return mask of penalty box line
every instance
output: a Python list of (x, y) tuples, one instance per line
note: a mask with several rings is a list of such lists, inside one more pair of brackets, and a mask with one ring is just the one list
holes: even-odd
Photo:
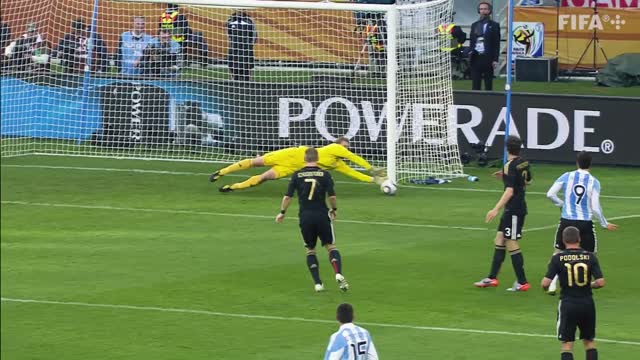
[[(153, 213), (176, 214), (192, 215), (228, 217), (249, 218), (274, 220), (275, 216), (269, 215), (246, 214), (215, 212), (189, 210), (167, 209), (137, 208), (100, 205), (66, 204), (68, 203), (36, 203), (32, 202), (3, 200), (0, 202), (4, 205), (33, 206), (48, 207), (84, 209), (95, 210), (120, 211), (142, 212)], [(385, 226), (417, 228), (424, 228), (447, 229), (473, 231), (495, 231), (494, 228), (466, 227), (462, 226), (453, 226), (430, 224), (420, 224), (404, 223), (339, 219), (338, 222), (355, 224)], [(524, 232), (532, 232), (556, 228), (557, 224), (533, 228), (524, 230)], [(617, 220), (635, 218), (639, 218), (640, 214), (635, 214), (608, 218), (610, 220)], [(298, 217), (289, 217), (293, 220), (298, 220)]]
[[(202, 176), (208, 176), (212, 173), (206, 173), (182, 171), (171, 171), (147, 169), (126, 168), (107, 168), (85, 167), (59, 166), (39, 165), (2, 164), (1, 167), (14, 168), (26, 168), (39, 169), (62, 170), (91, 171), (118, 172), (163, 175)], [(426, 186), (400, 185), (400, 188), (423, 189), (449, 191), (474, 192), (485, 193), (502, 193), (502, 190), (488, 189), (462, 188), (434, 186)], [(635, 200), (640, 200), (640, 196), (601, 195), (600, 198)], [(338, 183), (364, 185), (370, 185), (366, 183), (351, 181), (335, 181)], [(246, 178), (246, 175), (230, 174), (224, 177), (239, 177)], [(533, 195), (547, 195), (543, 192), (532, 192), (527, 193)], [(280, 180), (289, 180), (286, 178)]]
[[(63, 301), (42, 300), (28, 299), (8, 298), (2, 297), (0, 301), (13, 303), (67, 306), (114, 309), (140, 311), (153, 311), (157, 312), (190, 314), (234, 318), (239, 318), (257, 320), (269, 320), (313, 323), (330, 324), (335, 325), (337, 321), (331, 320), (313, 319), (307, 318), (249, 314), (229, 313), (204, 310), (130, 305), (106, 304)], [(358, 322), (360, 325), (372, 327), (392, 328), (414, 330), (444, 332), (465, 333), (521, 337), (550, 338), (557, 338), (553, 335), (493, 330), (471, 329), (444, 327), (422, 326), (398, 324), (367, 322)], [(630, 341), (598, 338), (597, 341), (601, 342), (627, 345), (640, 346), (640, 341)]]

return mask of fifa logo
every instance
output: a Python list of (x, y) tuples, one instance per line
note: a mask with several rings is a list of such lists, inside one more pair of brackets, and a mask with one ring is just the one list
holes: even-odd
[(613, 28), (617, 31), (621, 30), (626, 23), (626, 20), (622, 18), (622, 16), (618, 14), (614, 16), (605, 15), (601, 16), (597, 14), (593, 15), (583, 14), (563, 14), (558, 16), (559, 28), (560, 31), (567, 30), (582, 30), (591, 31), (595, 29), (602, 31), (605, 30), (605, 25), (608, 28)]

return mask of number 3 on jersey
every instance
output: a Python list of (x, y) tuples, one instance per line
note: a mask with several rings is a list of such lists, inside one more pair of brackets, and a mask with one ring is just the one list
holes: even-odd
[(309, 191), (308, 200), (312, 200), (314, 196), (316, 187), (318, 181), (314, 178), (305, 178), (305, 182), (311, 183), (310, 189)]

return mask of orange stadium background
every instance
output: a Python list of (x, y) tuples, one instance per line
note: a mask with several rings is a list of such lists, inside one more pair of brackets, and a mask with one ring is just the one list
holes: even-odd
[[(573, 7), (560, 7), (558, 17), (556, 7), (518, 7), (514, 9), (514, 21), (531, 22), (543, 22), (545, 30), (544, 51), (546, 56), (555, 56), (556, 50), (556, 29), (559, 28), (558, 45), (559, 62), (562, 68), (574, 68), (593, 35), (593, 27), (597, 28), (597, 35), (600, 40), (600, 45), (609, 59), (624, 53), (640, 53), (640, 9), (634, 9), (598, 8), (598, 15), (594, 15), (593, 9)], [(591, 46), (580, 63), (581, 67), (591, 67), (593, 63), (593, 46)], [(596, 67), (603, 67), (607, 62), (600, 50), (597, 50)]]
[[(357, 58), (362, 42), (360, 35), (354, 32), (354, 20), (352, 14), (345, 12), (327, 12), (323, 11), (262, 9), (247, 11), (256, 22), (259, 36), (255, 51), (258, 59), (297, 61), (353, 62)], [(83, 18), (86, 24), (90, 24), (93, 8), (93, 0), (2, 0), (2, 21), (8, 23), (15, 38), (23, 33), (28, 22), (34, 21), (38, 23), (40, 33), (55, 47), (64, 33), (69, 32), (71, 21), (76, 18)], [(117, 49), (119, 34), (130, 29), (133, 15), (144, 15), (147, 20), (146, 32), (153, 35), (157, 33), (159, 19), (165, 8), (164, 4), (153, 4), (107, 1), (101, 0), (98, 15), (97, 30), (107, 44), (110, 53), (114, 53)], [(209, 45), (210, 57), (222, 59), (226, 56), (227, 50), (226, 22), (232, 11), (228, 9), (195, 7), (181, 7), (182, 13), (186, 15), (192, 29), (203, 32)]]

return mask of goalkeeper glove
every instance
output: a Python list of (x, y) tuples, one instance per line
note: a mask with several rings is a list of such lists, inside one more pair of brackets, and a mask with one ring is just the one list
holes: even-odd
[(377, 185), (381, 185), (384, 181), (388, 179), (388, 177), (386, 176), (373, 176), (373, 180)]
[(369, 169), (370, 174), (375, 177), (376, 176), (385, 177), (387, 176), (386, 169), (384, 168), (371, 167), (373, 168)]

